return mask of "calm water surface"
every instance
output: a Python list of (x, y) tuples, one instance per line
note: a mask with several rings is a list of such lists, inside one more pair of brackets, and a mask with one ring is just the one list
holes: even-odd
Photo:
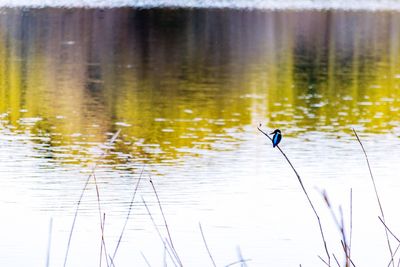
[[(105, 221), (105, 237), (109, 254), (113, 252), (126, 217), (134, 189), (142, 171), (143, 175), (129, 221), (116, 258), (116, 266), (146, 266), (142, 253), (154, 267), (163, 263), (164, 249), (141, 198), (145, 199), (163, 236), (167, 237), (160, 211), (149, 181), (152, 177), (162, 203), (176, 248), (185, 266), (211, 266), (198, 226), (201, 221), (209, 247), (219, 267), (236, 261), (241, 253), (251, 266), (322, 266), (317, 255), (325, 256), (316, 221), (292, 171), (280, 154), (255, 127), (261, 122), (266, 131), (280, 127), (284, 135), (281, 146), (298, 169), (321, 215), (330, 248), (337, 255), (341, 255), (340, 237), (319, 192), (326, 188), (335, 209), (341, 204), (348, 226), (350, 187), (353, 191), (353, 259), (358, 266), (387, 266), (389, 255), (382, 226), (377, 218), (379, 213), (365, 160), (351, 129), (358, 131), (368, 152), (389, 224), (394, 232), (400, 233), (399, 199), (400, 87), (400, 14), (391, 12), (290, 12), (215, 10), (138, 10), (128, 9), (2, 9), (0, 16), (0, 208), (2, 215), (0, 234), (0, 266), (45, 266), (49, 246), (51, 267), (62, 265), (76, 205), (92, 165), (97, 162), (96, 174)], [(68, 266), (98, 266), (101, 238), (95, 185), (91, 181), (81, 204), (68, 258)], [(105, 142), (120, 128), (121, 133), (109, 152), (101, 158)], [(50, 217), (53, 221), (50, 247), (49, 242)]]

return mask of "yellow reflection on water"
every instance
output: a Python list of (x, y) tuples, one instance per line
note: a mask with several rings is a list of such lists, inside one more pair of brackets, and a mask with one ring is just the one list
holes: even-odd
[(335, 135), (357, 126), (371, 133), (395, 132), (399, 128), (400, 36), (400, 15), (396, 13), (312, 12), (275, 12), (218, 10), (145, 10), (123, 9), (102, 10), (88, 9), (55, 9), (21, 10), (5, 9), (0, 20), (0, 129), (17, 135), (28, 134), (35, 142), (47, 144), (52, 158), (62, 162), (79, 163), (93, 156), (93, 147), (105, 141), (110, 133), (123, 127), (122, 135), (116, 145), (115, 161), (125, 161), (127, 155), (153, 162), (175, 160), (185, 155), (196, 155), (208, 150), (231, 149), (239, 144), (238, 133), (245, 133), (245, 127), (264, 122), (271, 128), (282, 128), (287, 135), (295, 136), (308, 131), (322, 131)]

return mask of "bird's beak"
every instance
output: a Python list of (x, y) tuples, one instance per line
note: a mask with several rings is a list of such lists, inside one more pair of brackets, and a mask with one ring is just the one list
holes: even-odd
[(271, 135), (275, 133), (276, 132), (272, 132), (272, 133), (269, 134)]

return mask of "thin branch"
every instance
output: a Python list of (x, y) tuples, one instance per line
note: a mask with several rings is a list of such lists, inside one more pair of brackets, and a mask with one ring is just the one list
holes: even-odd
[[(383, 222), (385, 222), (385, 219), (383, 210), (381, 202), (379, 196), (377, 188), (374, 177), (372, 171), (369, 161), (368, 156), (364, 147), (355, 129), (353, 127), (353, 131), (360, 145), (365, 156), (369, 171), (371, 179), (372, 182), (379, 207)], [(395, 264), (393, 260), (393, 252), (391, 246), (387, 229), (385, 227), (385, 231), (386, 237), (387, 242), (391, 257), (392, 257), (393, 267), (396, 266), (393, 264)]]
[(205, 246), (209, 256), (211, 260), (214, 267), (216, 267), (216, 264), (210, 251), (205, 238), (202, 228), (200, 221), (199, 223), (199, 227), (203, 240)]
[[(289, 164), (294, 172), (309, 203), (315, 215), (318, 222), (319, 227), (321, 236), (323, 241), (324, 247), (328, 260), (328, 264), (330, 267), (330, 257), (328, 249), (327, 244), (323, 230), (320, 218), (303, 184), (302, 180), (300, 176), (289, 159), (279, 146), (278, 144), (277, 146), (276, 146), (281, 153)], [(272, 143), (272, 138), (258, 127), (257, 128), (257, 129), (271, 140)]]

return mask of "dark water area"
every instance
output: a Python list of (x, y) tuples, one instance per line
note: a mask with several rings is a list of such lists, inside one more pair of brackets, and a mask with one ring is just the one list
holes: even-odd
[(175, 159), (189, 149), (210, 149), (216, 141), (236, 142), (230, 131), (243, 132), (243, 127), (261, 122), (276, 128), (287, 128), (286, 133), (294, 137), (310, 131), (321, 131), (331, 133), (350, 133), (350, 128), (357, 126), (370, 133), (390, 133), (398, 129), (399, 91), (399, 16), (395, 13), (334, 12), (330, 11), (280, 12), (210, 10), (196, 10), (74, 9), (52, 9), (22, 10), (4, 9), (1, 18), (1, 96), (2, 128), (10, 128), (14, 132), (29, 132), (54, 148), (54, 158), (59, 152), (57, 147), (78, 143), (84, 148), (95, 142), (105, 142), (106, 134), (125, 127), (118, 149), (125, 154), (157, 161)]
[[(383, 192), (382, 201), (393, 226), (400, 225), (397, 209), (399, 184), (397, 177), (400, 155), (397, 151), (400, 133), (400, 12), (333, 11), (283, 11), (216, 9), (156, 9), (2, 8), (0, 12), (0, 186), (0, 208), (5, 216), (0, 234), (0, 266), (45, 266), (49, 218), (54, 218), (50, 265), (62, 265), (74, 209), (92, 165), (97, 162), (96, 174), (106, 219), (106, 236), (111, 248), (115, 246), (129, 207), (133, 189), (143, 168), (146, 177), (138, 190), (138, 196), (118, 259), (118, 266), (144, 265), (141, 251), (155, 264), (162, 262), (164, 249), (154, 229), (139, 195), (147, 199), (158, 224), (163, 225), (156, 198), (147, 180), (152, 174), (183, 261), (189, 266), (208, 266), (209, 260), (204, 248), (197, 226), (201, 222), (217, 262), (226, 265), (236, 260), (239, 246), (251, 266), (321, 266), (317, 256), (324, 253), (313, 215), (289, 167), (256, 128), (261, 123), (264, 130), (279, 128), (283, 134), (281, 146), (297, 166), (326, 225), (328, 242), (341, 255), (340, 240), (319, 191), (326, 188), (332, 197), (348, 213), (349, 189), (354, 191), (354, 257), (361, 266), (379, 266), (387, 263), (386, 246), (365, 162), (352, 131), (356, 129), (365, 143), (379, 187)], [(90, 266), (97, 264), (99, 243), (97, 199), (94, 186), (91, 182), (82, 204), (70, 255), (70, 266)], [(106, 141), (120, 129), (120, 134), (105, 157), (101, 157)]]

